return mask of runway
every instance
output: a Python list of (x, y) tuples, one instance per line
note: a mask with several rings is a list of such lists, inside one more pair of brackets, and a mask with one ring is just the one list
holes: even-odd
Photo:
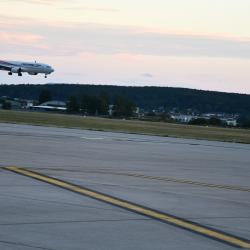
[[(78, 185), (164, 213), (170, 214), (240, 238), (250, 239), (250, 156), (250, 145), (169, 138), (127, 134), (89, 131), (70, 129), (22, 125), (0, 124), (0, 167), (16, 166)], [(1, 193), (0, 198), (0, 249), (191, 249), (235, 249), (235, 247), (181, 228), (123, 209), (67, 190), (1, 169), (0, 176)]]

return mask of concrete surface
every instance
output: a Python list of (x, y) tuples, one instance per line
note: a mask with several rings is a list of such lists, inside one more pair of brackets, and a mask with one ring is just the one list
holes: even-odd
[[(168, 177), (213, 184), (236, 186), (250, 188), (250, 145), (157, 137), (116, 133), (111, 133), (22, 125), (0, 124), (0, 166), (14, 165), (31, 169), (39, 172), (75, 183), (184, 218), (239, 236), (250, 239), (250, 192), (231, 190), (224, 188), (217, 188), (129, 176), (127, 174), (142, 174), (154, 177)], [(0, 249), (188, 249), (235, 249), (221, 243), (172, 226), (155, 221), (144, 217), (31, 179), (1, 170), (0, 175)]]

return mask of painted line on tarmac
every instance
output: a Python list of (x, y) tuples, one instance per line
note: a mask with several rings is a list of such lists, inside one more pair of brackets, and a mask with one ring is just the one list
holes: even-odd
[(193, 181), (185, 179), (178, 179), (169, 177), (165, 177), (149, 176), (141, 174), (128, 173), (127, 176), (131, 176), (139, 178), (150, 179), (163, 181), (180, 183), (206, 187), (222, 189), (226, 189), (238, 191), (250, 192), (250, 188), (238, 186), (231, 185), (217, 184), (206, 183), (204, 182)]
[(165, 213), (149, 208), (121, 199), (108, 195), (74, 184), (58, 179), (54, 178), (32, 171), (23, 168), (19, 168), (14, 166), (10, 166), (8, 167), (4, 167), (4, 169), (22, 175), (44, 182), (48, 183), (53, 185), (76, 193), (110, 204), (133, 212), (141, 215), (146, 216), (159, 221), (179, 227), (184, 229), (221, 242), (240, 248), (250, 249), (250, 241), (233, 235), (228, 234), (224, 232), (207, 227), (200, 224)]
[[(246, 192), (250, 192), (250, 188), (246, 187), (233, 185), (217, 184), (195, 181), (184, 179), (180, 179), (169, 177), (150, 176), (138, 173), (129, 173), (121, 172), (94, 170), (96, 171), (88, 170), (84, 170), (83, 173), (94, 173), (107, 175), (109, 174), (111, 175), (128, 176), (139, 178), (154, 180), (160, 181), (173, 182), (182, 184), (186, 184), (198, 186), (207, 187), (211, 188), (224, 189), (238, 191)], [(54, 170), (58, 170), (56, 169), (51, 169)], [(62, 170), (65, 171), (67, 170)]]
[(100, 137), (80, 137), (81, 139), (90, 140), (103, 140), (106, 138)]

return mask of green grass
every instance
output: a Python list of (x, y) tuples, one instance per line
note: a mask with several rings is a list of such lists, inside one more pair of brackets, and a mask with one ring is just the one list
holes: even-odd
[(91, 117), (86, 117), (74, 115), (54, 114), (50, 113), (11, 111), (0, 110), (0, 122), (28, 124), (46, 126), (50, 126), (70, 128), (76, 128), (93, 130), (97, 130), (118, 132), (122, 132), (142, 134), (177, 137), (182, 138), (204, 139), (220, 141), (250, 143), (250, 130), (229, 128), (207, 127), (186, 125), (158, 122), (151, 122), (132, 120), (121, 120), (101, 118)]

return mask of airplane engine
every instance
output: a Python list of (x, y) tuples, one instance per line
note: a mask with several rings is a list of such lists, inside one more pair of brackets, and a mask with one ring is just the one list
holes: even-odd
[(28, 72), (29, 75), (37, 75), (39, 73), (32, 72)]
[(21, 73), (21, 68), (17, 67), (13, 67), (12, 69), (11, 67), (11, 72), (14, 73)]

